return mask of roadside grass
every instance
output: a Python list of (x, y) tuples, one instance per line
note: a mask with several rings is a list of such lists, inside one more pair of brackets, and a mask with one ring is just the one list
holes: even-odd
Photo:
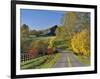
[(46, 62), (48, 56), (45, 56), (41, 57), (27, 61), (23, 63), (21, 63), (21, 69), (30, 69), (35, 68), (35, 67), (40, 65), (44, 63), (45, 62)]
[(46, 58), (48, 56), (41, 56), (43, 57), (33, 58), (33, 59), (21, 62), (21, 66), (23, 66), (31, 63), (42, 59), (42, 58)]
[(90, 63), (90, 58), (83, 56), (79, 55), (75, 55), (76, 58), (82, 63), (89, 66), (91, 62)]
[(52, 56), (54, 57), (47, 62), (40, 66), (40, 68), (52, 68), (59, 59), (61, 57), (61, 53), (58, 53)]
[(35, 67), (39, 69), (42, 68), (43, 65), (48, 63), (54, 58), (53, 55), (48, 55), (46, 62), (42, 64), (40, 64), (42, 65)]
[(33, 59), (23, 62), (21, 62), (21, 69), (31, 69), (44, 68), (50, 68), (54, 66), (54, 65), (59, 59), (61, 55), (61, 53), (56, 53), (58, 54), (48, 55), (41, 57)]

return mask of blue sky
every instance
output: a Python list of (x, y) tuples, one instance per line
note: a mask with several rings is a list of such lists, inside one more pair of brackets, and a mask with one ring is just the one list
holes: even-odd
[(26, 9), (21, 9), (21, 26), (23, 24), (27, 24), (31, 29), (42, 30), (42, 29), (46, 29), (55, 25), (60, 25), (61, 23), (61, 18), (63, 17), (64, 13), (65, 12), (57, 11), (44, 10), (40, 10)]

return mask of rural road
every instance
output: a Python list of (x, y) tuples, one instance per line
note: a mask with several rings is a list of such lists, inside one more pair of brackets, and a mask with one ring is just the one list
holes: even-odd
[(73, 53), (69, 52), (65, 52), (67, 51), (63, 52), (62, 51), (60, 59), (58, 60), (54, 66), (54, 68), (58, 68), (67, 67), (80, 67), (87, 66), (80, 62), (79, 61), (75, 56)]

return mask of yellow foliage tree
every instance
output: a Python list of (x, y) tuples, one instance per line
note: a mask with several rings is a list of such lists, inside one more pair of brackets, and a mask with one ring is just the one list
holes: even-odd
[(71, 45), (74, 52), (81, 55), (89, 56), (90, 54), (90, 37), (89, 30), (85, 29), (81, 32), (77, 33), (72, 37), (71, 41)]
[(49, 40), (49, 43), (48, 48), (53, 48), (53, 44), (55, 39), (55, 37), (51, 37)]

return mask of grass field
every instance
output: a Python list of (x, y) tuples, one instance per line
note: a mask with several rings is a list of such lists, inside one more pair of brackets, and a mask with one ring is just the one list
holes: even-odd
[(35, 68), (33, 69), (42, 68), (50, 68), (57, 62), (60, 57), (60, 53), (59, 53), (52, 55), (48, 55), (41, 57), (33, 59), (23, 62), (21, 62), (21, 69), (30, 69)]
[(23, 40), (43, 40), (55, 38), (55, 36), (47, 36), (45, 37), (41, 36), (39, 37), (31, 37), (21, 39)]
[(21, 69), (26, 69), (35, 68), (35, 67), (40, 65), (46, 61), (48, 56), (44, 56), (42, 57), (41, 57), (29, 60), (21, 63)]

